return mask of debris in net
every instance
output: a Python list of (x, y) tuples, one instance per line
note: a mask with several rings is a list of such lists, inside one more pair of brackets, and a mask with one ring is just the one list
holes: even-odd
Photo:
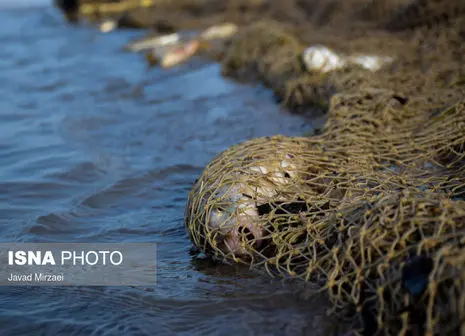
[(181, 35), (178, 33), (169, 34), (153, 37), (145, 38), (129, 43), (125, 48), (130, 51), (134, 52), (138, 52), (151, 49), (168, 46), (172, 46), (177, 44), (181, 42)]
[(99, 30), (104, 33), (107, 33), (113, 31), (117, 26), (117, 22), (113, 20), (104, 20), (99, 26)]
[(187, 43), (183, 46), (167, 53), (162, 59), (160, 65), (164, 68), (169, 68), (184, 62), (190, 58), (196, 53), (199, 48), (200, 44), (198, 40), (194, 40)]
[(159, 65), (163, 68), (170, 68), (180, 64), (186, 61), (190, 58), (195, 55), (198, 50), (200, 46), (200, 42), (198, 40), (194, 40), (183, 44), (177, 44), (173, 46), (165, 48), (155, 48), (147, 53), (146, 57), (150, 65)]
[(236, 34), (239, 29), (238, 26), (232, 23), (224, 23), (226, 24), (217, 25), (210, 27), (205, 30), (200, 34), (200, 38), (206, 40), (222, 39), (226, 39), (231, 37)]
[(327, 72), (341, 68), (346, 65), (346, 61), (340, 56), (328, 48), (324, 46), (320, 45), (316, 45), (308, 48), (304, 51), (303, 56), (303, 60), (307, 70), (312, 71), (316, 71)]
[(305, 65), (308, 71), (328, 72), (342, 68), (350, 64), (356, 64), (370, 71), (377, 71), (384, 65), (393, 61), (392, 57), (384, 57), (372, 55), (356, 55), (346, 56), (338, 54), (332, 50), (322, 45), (316, 45), (310, 47), (305, 50), (302, 57)]
[(390, 57), (375, 56), (369, 55), (362, 55), (358, 56), (350, 56), (348, 59), (350, 63), (358, 64), (359, 65), (368, 70), (375, 71), (377, 71), (382, 67), (387, 64), (392, 62), (394, 58)]
[(238, 30), (237, 24), (227, 23), (226, 24), (218, 25), (208, 28), (201, 33), (197, 32), (187, 31), (161, 35), (145, 37), (141, 39), (131, 42), (125, 46), (125, 49), (132, 52), (137, 52), (144, 51), (167, 46), (172, 46), (194, 40), (210, 41), (213, 40), (224, 40), (233, 36)]

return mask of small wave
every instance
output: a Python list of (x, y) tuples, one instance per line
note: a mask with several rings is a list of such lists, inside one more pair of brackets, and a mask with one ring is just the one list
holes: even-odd
[[(38, 288), (21, 289), (10, 288), (0, 290), (8, 300), (3, 299), (2, 306), (10, 309), (0, 308), (2, 329), (8, 335), (28, 334), (32, 329), (38, 334), (97, 335), (112, 335), (116, 334), (133, 335), (175, 334), (180, 335), (222, 335), (239, 334), (270, 335), (287, 334), (291, 331), (303, 332), (313, 330), (317, 336), (326, 307), (323, 300), (313, 302), (301, 300), (293, 293), (282, 291), (275, 294), (253, 295), (245, 288), (242, 296), (234, 299), (175, 300), (159, 298), (155, 292), (137, 289), (95, 288), (76, 287), (66, 288)], [(48, 297), (47, 303), (43, 301), (42, 297)]]

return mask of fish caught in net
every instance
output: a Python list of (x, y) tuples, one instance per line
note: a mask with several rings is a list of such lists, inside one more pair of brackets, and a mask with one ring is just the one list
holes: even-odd
[(336, 95), (332, 98), (327, 121), (322, 135), (311, 137), (289, 137), (279, 136), (259, 138), (233, 146), (216, 157), (207, 167), (192, 189), (186, 210), (186, 226), (195, 245), (207, 253), (226, 262), (237, 262), (268, 271), (272, 276), (295, 277), (314, 282), (329, 292), (336, 312), (353, 306), (359, 318), (358, 328), (378, 330), (393, 334), (403, 331), (415, 332), (414, 326), (424, 333), (435, 334), (465, 329), (463, 282), (465, 274), (462, 252), (465, 234), (465, 100), (456, 104), (427, 120), (424, 115), (413, 113), (404, 107), (405, 99), (387, 90), (366, 89), (356, 93)]

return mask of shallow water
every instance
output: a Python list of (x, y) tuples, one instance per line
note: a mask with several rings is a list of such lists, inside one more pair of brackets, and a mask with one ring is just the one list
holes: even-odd
[(232, 144), (255, 137), (276, 134), (299, 135), (311, 129), (311, 123), (300, 116), (292, 115), (275, 104), (270, 92), (259, 86), (239, 84), (221, 77), (219, 65), (196, 59), (184, 66), (171, 70), (148, 69), (140, 56), (122, 51), (122, 46), (142, 32), (120, 31), (105, 35), (92, 28), (68, 26), (53, 8), (45, 6), (38, 9), (3, 9), (0, 13), (0, 205), (0, 237), (1, 241), (60, 242), (125, 242), (152, 241), (158, 243), (158, 264), (157, 283), (151, 288), (53, 287), (0, 287), (0, 335), (229, 335), (233, 334), (268, 335), (314, 335), (321, 323), (321, 303), (301, 298), (308, 289), (302, 284), (283, 283), (238, 267), (218, 265), (189, 253), (190, 244), (183, 226), (183, 211), (191, 185), (211, 158)]

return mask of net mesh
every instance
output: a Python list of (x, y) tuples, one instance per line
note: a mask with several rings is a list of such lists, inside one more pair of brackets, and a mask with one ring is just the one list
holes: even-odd
[(227, 262), (238, 262), (268, 271), (273, 276), (296, 277), (315, 282), (328, 291), (336, 312), (352, 310), (359, 318), (358, 328), (381, 330), (388, 334), (420, 331), (430, 334), (465, 331), (463, 282), (465, 274), (464, 249), (465, 203), (462, 199), (465, 193), (465, 101), (460, 101), (429, 119), (406, 108), (406, 99), (388, 90), (365, 89), (352, 93), (341, 93), (332, 97), (327, 121), (322, 135), (308, 138), (276, 136), (256, 139), (233, 146), (216, 157), (206, 168), (192, 190), (186, 210), (186, 225), (193, 242), (204, 251)]

